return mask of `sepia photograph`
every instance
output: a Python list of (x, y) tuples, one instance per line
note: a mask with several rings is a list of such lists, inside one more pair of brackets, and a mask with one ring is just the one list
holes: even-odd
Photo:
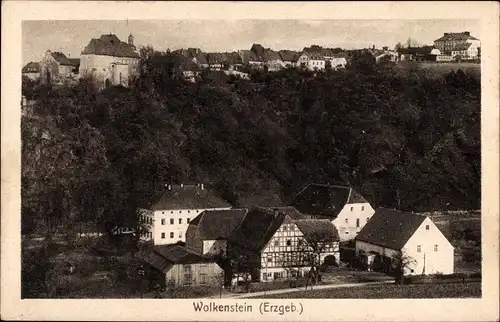
[[(188, 300), (185, 314), (259, 314), (268, 318), (307, 318), (304, 299), (376, 300), (381, 299), (483, 299), (484, 291), (485, 226), (484, 221), (484, 113), (484, 104), (485, 60), (493, 57), (481, 51), (490, 39), (480, 18), (430, 19), (362, 18), (203, 18), (140, 19), (124, 14), (112, 19), (25, 19), (20, 22), (20, 67), (14, 70), (20, 80), (19, 105), (19, 292), (21, 300), (131, 300), (161, 304), (161, 300)], [(2, 155), (2, 188), (5, 162)], [(498, 250), (498, 236), (491, 248)]]

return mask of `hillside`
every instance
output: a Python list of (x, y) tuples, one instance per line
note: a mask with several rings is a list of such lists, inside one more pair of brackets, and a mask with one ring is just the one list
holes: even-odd
[(113, 88), (97, 93), (87, 84), (59, 90), (41, 90), (35, 109), (36, 117), (23, 117), (22, 124), (22, 203), (23, 231), (28, 232), (42, 226), (56, 227), (78, 221), (121, 222), (134, 217), (135, 208), (148, 202), (150, 197), (167, 182), (204, 182), (211, 185), (223, 197), (235, 205), (278, 199), (285, 203), (308, 182), (348, 181), (375, 206), (397, 207), (402, 209), (419, 211), (480, 208), (480, 83), (477, 75), (454, 71), (441, 77), (430, 76), (418, 69), (394, 72), (390, 67), (362, 70), (354, 68), (312, 77), (311, 73), (288, 70), (272, 74), (254, 73), (251, 81), (204, 76), (204, 80), (194, 84), (170, 79), (163, 73), (145, 73), (132, 88)]

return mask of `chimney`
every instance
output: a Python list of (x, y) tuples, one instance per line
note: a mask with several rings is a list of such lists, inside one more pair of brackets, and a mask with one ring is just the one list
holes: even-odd
[(448, 33), (444, 33), (444, 36), (448, 36), (450, 34)]
[(131, 33), (128, 37), (128, 44), (132, 46), (134, 46), (134, 38)]

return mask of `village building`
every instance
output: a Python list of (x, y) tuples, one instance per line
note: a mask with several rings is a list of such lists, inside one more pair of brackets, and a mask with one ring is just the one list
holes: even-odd
[(437, 57), (441, 55), (441, 51), (437, 48), (432, 46), (423, 46), (419, 47), (413, 47), (401, 48), (398, 50), (399, 60), (404, 61), (438, 61)]
[[(228, 239), (228, 257), (240, 260), (239, 271), (234, 272), (236, 276), (249, 275), (253, 281), (259, 281), (263, 282), (295, 277), (303, 276), (310, 271), (312, 261), (321, 264), (328, 255), (338, 259), (338, 245), (339, 241), (337, 231), (331, 222), (327, 220), (304, 220), (302, 215), (297, 211), (290, 208), (252, 208), (241, 223)], [(323, 244), (319, 255), (313, 251), (312, 243), (318, 242), (314, 239), (319, 235)]]
[(480, 40), (470, 35), (470, 32), (467, 31), (459, 33), (444, 33), (444, 35), (434, 41), (434, 46), (439, 49), (443, 53), (449, 53), (457, 47), (457, 45), (472, 44), (476, 48), (480, 47)]
[(204, 184), (188, 185), (187, 184), (173, 185), (168, 184), (163, 192), (160, 193), (150, 206), (139, 209), (138, 214), (141, 222), (147, 226), (141, 234), (141, 239), (145, 241), (152, 241), (154, 245), (172, 244), (179, 242), (185, 242), (186, 232), (190, 222), (193, 219), (205, 210), (221, 210), (230, 209), (231, 205), (219, 197), (210, 189), (205, 187)]
[(303, 52), (301, 56), (299, 57), (297, 62), (297, 66), (303, 68), (313, 71), (325, 70), (325, 61), (324, 57), (320, 54), (315, 52)]
[(261, 59), (264, 63), (265, 67), (269, 71), (278, 71), (284, 68), (285, 65), (279, 53), (270, 49), (266, 49), (263, 54), (262, 53)]
[(251, 68), (260, 69), (264, 67), (264, 62), (260, 60), (260, 59), (253, 51), (249, 50), (241, 50), (238, 52), (241, 58), (242, 64), (251, 67)]
[(311, 219), (329, 219), (335, 226), (338, 230), (341, 241), (352, 240), (372, 217), (374, 210), (368, 201), (351, 187), (336, 185), (314, 184), (309, 184), (295, 195), (291, 204), (299, 211)]
[(40, 63), (40, 80), (42, 84), (49, 85), (64, 85), (76, 83), (78, 76), (79, 67), (81, 59), (69, 58), (64, 54), (60, 52), (52, 52), (48, 49)]
[(38, 62), (29, 62), (29, 63), (25, 65), (22, 69), (22, 75), (28, 78), (33, 81), (37, 81), (40, 77), (40, 63)]
[(81, 63), (79, 71), (81, 78), (89, 78), (100, 88), (120, 85), (125, 86), (129, 86), (131, 78), (137, 76), (139, 72), (139, 56), (134, 45), (134, 39), (132, 35), (129, 35), (128, 42), (123, 42), (115, 34), (108, 34), (96, 39), (92, 39), (89, 43), (83, 50), (81, 54)]
[(208, 256), (226, 256), (228, 246), (227, 241), (232, 233), (241, 223), (248, 212), (248, 209), (231, 209), (227, 210), (204, 211), (189, 222), (189, 226), (186, 232), (186, 247), (200, 254)]
[(177, 245), (163, 245), (161, 246), (155, 246), (153, 250), (147, 253), (141, 255), (144, 262), (148, 264), (148, 276), (160, 286), (164, 287), (172, 283), (177, 286), (198, 285), (204, 285), (221, 286), (223, 269), (212, 259), (196, 253), (184, 247)]
[(300, 53), (295, 51), (287, 50), (280, 50), (279, 53), (283, 62), (285, 68), (295, 67), (297, 66), (297, 62), (300, 55)]
[(373, 268), (378, 265), (378, 270), (386, 270), (394, 265), (394, 260), (402, 260), (406, 263), (404, 267), (404, 275), (453, 274), (454, 268), (454, 248), (444, 235), (429, 217), (385, 208), (378, 208), (372, 218), (357, 235), (355, 242), (356, 254), (362, 257), (369, 268)]

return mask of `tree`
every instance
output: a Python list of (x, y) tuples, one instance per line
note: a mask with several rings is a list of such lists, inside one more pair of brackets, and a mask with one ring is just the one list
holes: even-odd
[(397, 51), (399, 51), (402, 47), (403, 49), (403, 44), (402, 46), (401, 42), (399, 42), (395, 45), (394, 50)]
[(404, 251), (398, 251), (392, 258), (392, 269), (395, 279), (396, 284), (401, 284), (403, 279), (406, 274), (416, 263), (416, 261)]
[(318, 229), (312, 229), (304, 234), (306, 246), (304, 248), (305, 252), (304, 257), (311, 267), (310, 271), (312, 275), (313, 281), (316, 285), (320, 278), (320, 267), (322, 258), (327, 254), (337, 251), (338, 239), (338, 234), (337, 230), (333, 224), (328, 225), (323, 224), (321, 227), (315, 227)]

